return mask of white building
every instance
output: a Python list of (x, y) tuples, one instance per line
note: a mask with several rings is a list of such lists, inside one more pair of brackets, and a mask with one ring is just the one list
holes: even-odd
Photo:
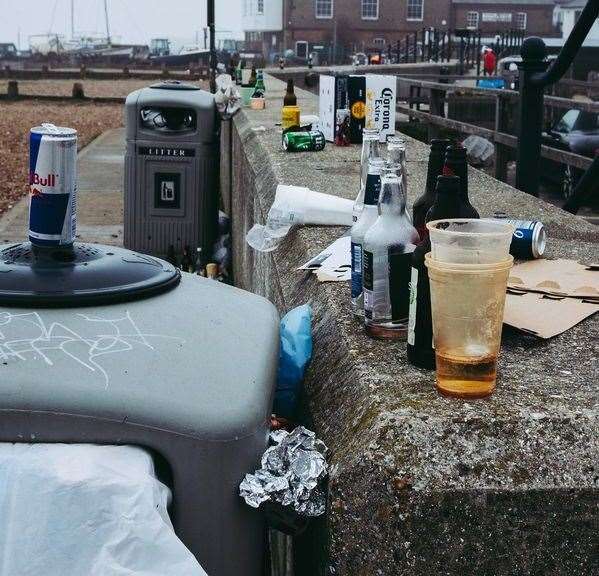
[[(587, 2), (586, 0), (572, 0), (572, 1), (565, 3), (558, 7), (559, 13), (558, 20), (561, 24), (562, 30), (562, 35), (564, 39), (568, 38), (572, 30)], [(599, 45), (599, 19), (595, 21), (595, 22), (589, 33), (585, 42), (583, 45)]]
[(283, 18), (283, 0), (242, 0), (242, 28), (245, 33), (246, 49), (263, 53), (266, 59), (272, 54), (280, 51), (282, 44)]

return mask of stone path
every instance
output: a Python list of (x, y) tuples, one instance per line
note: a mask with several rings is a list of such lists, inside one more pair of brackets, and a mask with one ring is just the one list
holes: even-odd
[[(78, 159), (78, 215), (77, 236), (80, 241), (119, 245), (123, 244), (123, 188), (125, 143), (124, 129), (113, 129), (102, 134), (80, 152)], [(27, 238), (29, 198), (26, 196), (9, 211), (0, 218), (0, 242), (10, 243), (23, 241)]]

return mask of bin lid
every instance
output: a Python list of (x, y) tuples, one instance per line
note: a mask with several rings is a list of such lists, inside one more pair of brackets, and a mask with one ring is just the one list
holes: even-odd
[(154, 84), (150, 86), (151, 89), (174, 90), (199, 90), (201, 89), (197, 86), (185, 83), (175, 80), (171, 80), (169, 81), (164, 81)]
[(40, 248), (33, 247), (30, 242), (0, 247), (0, 305), (38, 308), (49, 307), (71, 307), (96, 305), (133, 300), (158, 294), (173, 288), (180, 282), (180, 271), (168, 263), (152, 257), (114, 246), (79, 243), (75, 243), (72, 247)]
[[(125, 426), (152, 428), (156, 431), (213, 440), (230, 440), (243, 438), (265, 427), (271, 410), (279, 353), (279, 320), (275, 307), (264, 298), (197, 275), (183, 273), (178, 288), (149, 299), (77, 309), (0, 308), (0, 372), (3, 384), (0, 390), (1, 435), (26, 429), (40, 439), (47, 429), (27, 419), (27, 413), (45, 414), (49, 423), (55, 418), (83, 417), (90, 423), (116, 422)], [(6, 414), (11, 410), (23, 416), (23, 428), (8, 429)], [(69, 442), (83, 441), (74, 425)]]

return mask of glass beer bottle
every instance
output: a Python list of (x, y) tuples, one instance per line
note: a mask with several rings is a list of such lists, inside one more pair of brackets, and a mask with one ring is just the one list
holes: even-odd
[(364, 207), (364, 200), (365, 190), (370, 160), (374, 158), (380, 158), (379, 137), (379, 131), (372, 129), (363, 129), (363, 137), (360, 166), (360, 187), (358, 195), (354, 203), (353, 214), (353, 223), (357, 221)]
[(399, 339), (406, 337), (408, 325), (410, 288), (409, 287), (412, 254), (419, 239), (418, 233), (409, 220), (406, 210), (406, 198), (399, 166), (395, 165), (382, 177), (377, 220), (366, 233), (363, 244), (363, 283), (365, 326), (366, 331), (371, 337), (385, 339)]
[(437, 177), (442, 174), (445, 161), (446, 150), (451, 145), (451, 141), (447, 139), (431, 139), (426, 183), (424, 193), (414, 202), (413, 209), (413, 223), (419, 233), (421, 241), (424, 241), (428, 235), (428, 232), (425, 223), (427, 213), (433, 204), (435, 199), (435, 190), (437, 183)]
[[(413, 253), (410, 286), (410, 301), (407, 352), (407, 358), (410, 363), (419, 367), (434, 370), (436, 364), (433, 343), (433, 335), (429, 277), (427, 268), (425, 264), (425, 255), (431, 251), (430, 237), (428, 235), (417, 247)], [(460, 217), (460, 179), (455, 176), (438, 176), (434, 202), (426, 215), (425, 222), (442, 219), (456, 218)]]
[(377, 207), (381, 188), (381, 176), (384, 166), (384, 162), (381, 158), (375, 157), (370, 160), (365, 189), (363, 210), (351, 230), (351, 305), (353, 314), (359, 317), (364, 316), (362, 273), (362, 246), (365, 235), (378, 218), (378, 211)]

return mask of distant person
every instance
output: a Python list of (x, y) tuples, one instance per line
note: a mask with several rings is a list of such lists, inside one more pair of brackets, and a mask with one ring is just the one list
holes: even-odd
[(490, 47), (485, 53), (483, 58), (484, 64), (484, 76), (494, 76), (495, 72), (497, 61), (496, 55)]

